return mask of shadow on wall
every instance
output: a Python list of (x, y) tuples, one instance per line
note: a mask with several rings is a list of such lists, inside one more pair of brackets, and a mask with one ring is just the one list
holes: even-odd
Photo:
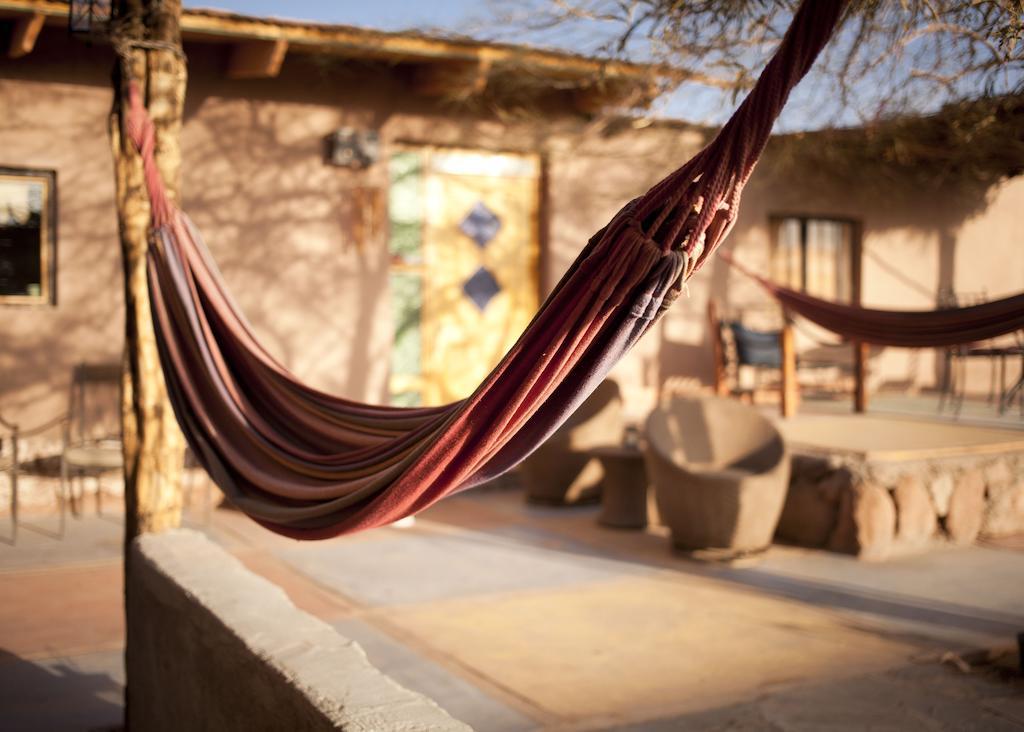
[[(386, 400), (388, 360), (393, 332), (387, 288), (389, 260), (386, 239), (387, 156), (394, 144), (446, 144), (496, 150), (542, 151), (552, 129), (578, 129), (579, 121), (498, 115), (485, 104), (446, 106), (409, 93), (404, 68), (288, 55), (279, 77), (272, 80), (225, 80), (221, 73), (193, 74), (189, 81), (184, 136), (184, 203), (204, 233), (232, 291), (269, 349), (310, 384), (354, 399)], [(324, 137), (339, 127), (380, 130), (383, 143), (381, 160), (362, 171), (326, 165), (322, 148)], [(227, 66), (227, 48), (197, 46), (187, 48), (194, 69), (220, 70)], [(366, 221), (367, 197), (377, 215)]]
[[(1021, 289), (1019, 273), (1007, 271), (999, 256), (979, 250), (977, 257), (963, 258), (963, 247), (977, 248), (979, 235), (966, 224), (988, 212), (988, 226), (1006, 230), (1014, 225), (1007, 220), (1016, 193), (1004, 183), (1017, 172), (1011, 157), (997, 166), (981, 159), (986, 169), (957, 169), (938, 153), (924, 153), (924, 158), (907, 161), (880, 143), (870, 132), (852, 130), (841, 134), (864, 137), (861, 148), (846, 140), (837, 145), (833, 132), (774, 138), (745, 191), (738, 222), (727, 246), (740, 250), (743, 261), (771, 275), (767, 268), (770, 255), (769, 217), (773, 215), (798, 215), (849, 219), (860, 223), (862, 234), (862, 295), (867, 306), (929, 310), (958, 290), (977, 289), (969, 283), (992, 280), (987, 296), (999, 297)], [(942, 383), (942, 350), (917, 354), (901, 351), (902, 368), (885, 369), (887, 378), (908, 377), (908, 383)], [(755, 287), (751, 289), (743, 276), (714, 273), (711, 292), (724, 306), (773, 302)], [(1012, 243), (1005, 237), (994, 242), (1005, 253)], [(962, 272), (956, 270), (966, 262), (971, 265)]]
[[(36, 730), (71, 730), (110, 731), (123, 729), (123, 684), (121, 671), (86, 671), (75, 667), (76, 661), (66, 660), (29, 661), (0, 648), (0, 707), (3, 711), (3, 729), (12, 732)], [(121, 651), (113, 651), (108, 654), (111, 662), (121, 666)]]
[[(5, 109), (0, 124), (0, 139), (4, 139), (3, 165), (57, 170), (57, 303), (51, 306), (0, 306), (0, 406), (6, 418), (30, 427), (66, 410), (72, 365), (80, 361), (116, 361), (121, 355), (123, 319), (121, 266), (113, 201), (113, 177), (107, 125), (110, 103), (105, 53), (76, 44), (71, 49), (54, 43), (54, 34), (44, 34), (36, 53), (17, 61), (5, 61), (0, 87)], [(58, 86), (51, 85), (54, 75), (64, 82)]]
[[(385, 396), (387, 360), (391, 332), (387, 298), (387, 254), (382, 224), (366, 220), (366, 207), (382, 213), (386, 182), (383, 161), (363, 172), (328, 166), (323, 153), (323, 137), (340, 126), (372, 127), (380, 123), (372, 114), (326, 106), (338, 92), (325, 93), (319, 79), (307, 80), (287, 65), (270, 93), (265, 82), (228, 82), (217, 76), (197, 75), (190, 79), (183, 132), (183, 195), (185, 207), (201, 229), (234, 297), (268, 349), (303, 380), (327, 391), (356, 399), (382, 400)], [(216, 48), (192, 51), (207, 68), (219, 68), (221, 55)], [(305, 99), (291, 99), (295, 89), (305, 89)]]

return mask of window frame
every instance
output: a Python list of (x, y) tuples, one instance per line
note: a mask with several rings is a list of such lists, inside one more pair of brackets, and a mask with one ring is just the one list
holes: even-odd
[(0, 180), (23, 178), (43, 181), (45, 200), (41, 210), (40, 235), (42, 240), (40, 244), (40, 293), (36, 295), (7, 295), (0, 293), (0, 306), (55, 306), (57, 302), (57, 174), (56, 170), (38, 169), (0, 165)]
[(862, 224), (860, 220), (847, 216), (833, 214), (780, 212), (769, 214), (769, 231), (770, 241), (769, 262), (774, 262), (779, 246), (779, 232), (784, 221), (794, 219), (800, 222), (800, 280), (800, 292), (807, 292), (808, 266), (807, 254), (808, 242), (808, 225), (810, 221), (834, 222), (850, 226), (850, 304), (857, 305), (861, 304), (862, 288)]

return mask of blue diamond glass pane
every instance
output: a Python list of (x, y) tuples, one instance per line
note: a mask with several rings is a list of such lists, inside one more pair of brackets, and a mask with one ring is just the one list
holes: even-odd
[(482, 201), (478, 201), (461, 222), (459, 226), (460, 230), (483, 248), (496, 236), (502, 225), (501, 221), (496, 214), (489, 209)]
[(485, 267), (481, 267), (463, 284), (463, 291), (477, 306), (482, 312), (492, 298), (500, 292), (500, 286), (492, 274)]

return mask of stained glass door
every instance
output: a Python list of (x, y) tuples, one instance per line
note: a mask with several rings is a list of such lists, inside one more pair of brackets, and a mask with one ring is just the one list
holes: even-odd
[(391, 221), (391, 292), (395, 329), (391, 381), (392, 401), (402, 404), (440, 404), (467, 396), (510, 348), (531, 319), (538, 305), (537, 261), (538, 257), (537, 217), (539, 189), (539, 162), (536, 157), (462, 150), (418, 148), (392, 156), (389, 216)]

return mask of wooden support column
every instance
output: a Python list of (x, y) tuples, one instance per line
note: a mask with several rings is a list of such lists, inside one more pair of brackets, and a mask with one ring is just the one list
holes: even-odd
[(781, 415), (785, 418), (795, 416), (799, 405), (799, 386), (797, 377), (795, 341), (791, 318), (785, 312), (783, 326), (780, 336), (780, 344), (782, 364), (781, 407)]
[(854, 391), (854, 410), (857, 414), (866, 412), (868, 403), (867, 382), (867, 370), (869, 350), (869, 345), (859, 341), (854, 341), (852, 345), (854, 352), (854, 376), (855, 380)]
[(288, 49), (288, 41), (283, 39), (273, 39), (239, 43), (233, 47), (227, 73), (228, 78), (236, 79), (274, 78), (278, 76)]
[(129, 74), (139, 86), (156, 129), (156, 161), (172, 199), (178, 198), (180, 159), (179, 141), (186, 77), (184, 59), (171, 49), (180, 45), (181, 0), (123, 0), (116, 10), (128, 39), (168, 44), (168, 50), (126, 46), (130, 68), (121, 70), (110, 129), (115, 172), (116, 198), (124, 274), (125, 318), (125, 349), (122, 385), (122, 424), (124, 455), (126, 548), (137, 535), (180, 526), (182, 505), (181, 482), (185, 444), (168, 399), (152, 324), (146, 269), (150, 208), (143, 180), (141, 160), (123, 129), (127, 111)]
[[(852, 341), (854, 368), (854, 413), (863, 413), (867, 411), (868, 398), (867, 387), (869, 344), (857, 341)], [(852, 304), (859, 307), (862, 303), (863, 291), (863, 259), (862, 232), (859, 224), (854, 224), (852, 232)]]
[[(125, 510), (125, 661), (127, 681), (125, 692), (125, 729), (139, 728), (132, 691), (140, 684), (152, 684), (152, 669), (160, 665), (154, 650), (138, 643), (140, 623), (151, 622), (140, 608), (130, 545), (137, 535), (174, 528), (181, 524), (184, 441), (168, 399), (153, 328), (146, 271), (150, 210), (140, 159), (125, 131), (129, 78), (138, 84), (156, 132), (155, 160), (173, 201), (179, 196), (180, 147), (179, 142), (186, 78), (185, 62), (180, 53), (181, 0), (119, 0), (114, 4), (120, 31), (120, 51), (126, 55), (115, 75), (115, 101), (110, 128), (115, 177), (115, 190), (124, 275), (125, 341), (122, 382), (122, 433), (124, 457)], [(132, 40), (160, 45), (144, 48), (131, 45)]]
[(45, 18), (43, 14), (38, 13), (18, 19), (12, 31), (7, 56), (12, 59), (22, 57), (31, 53), (34, 48), (37, 38), (44, 24)]
[(729, 392), (728, 378), (727, 377), (725, 356), (722, 339), (721, 325), (715, 300), (709, 298), (707, 308), (709, 335), (712, 347), (713, 363), (713, 386), (715, 395), (727, 396)]

